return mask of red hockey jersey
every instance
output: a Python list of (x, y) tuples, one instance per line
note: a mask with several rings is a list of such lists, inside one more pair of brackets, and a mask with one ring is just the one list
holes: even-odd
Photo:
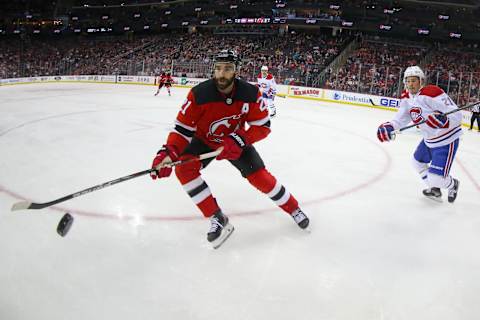
[(158, 79), (159, 83), (165, 83), (167, 78), (167, 75), (163, 74), (159, 76)]
[(235, 79), (234, 88), (230, 96), (225, 96), (217, 90), (214, 80), (210, 79), (197, 85), (190, 91), (177, 116), (174, 129), (168, 136), (167, 144), (175, 145), (181, 153), (194, 136), (198, 138), (213, 149), (220, 147), (224, 138), (233, 132), (238, 132), (243, 136), (248, 144), (252, 144), (266, 137), (270, 132), (270, 120), (268, 112), (262, 101), (260, 92), (257, 87), (239, 79)]

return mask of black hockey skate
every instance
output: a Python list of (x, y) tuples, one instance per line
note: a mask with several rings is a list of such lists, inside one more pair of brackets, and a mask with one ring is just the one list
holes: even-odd
[(449, 203), (453, 203), (456, 199), (458, 191), (459, 185), (459, 180), (458, 180), (454, 178), (453, 179), (454, 186), (449, 189), (448, 190), (448, 201)]
[(424, 188), (423, 193), (426, 197), (438, 202), (442, 202), (442, 194), (440, 188), (432, 187), (434, 188), (425, 189)]
[(301, 229), (306, 229), (309, 225), (309, 219), (303, 211), (299, 208), (295, 210), (291, 215), (294, 220)]
[(274, 109), (270, 110), (270, 118), (272, 118), (273, 119), (276, 115), (276, 108), (272, 108)]
[(212, 245), (214, 249), (218, 248), (227, 240), (234, 230), (234, 226), (230, 224), (227, 216), (220, 211), (216, 212), (210, 219), (211, 224), (209, 232), (207, 234), (207, 239)]

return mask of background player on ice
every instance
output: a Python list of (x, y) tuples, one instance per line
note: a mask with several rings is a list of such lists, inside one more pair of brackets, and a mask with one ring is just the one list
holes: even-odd
[(158, 83), (158, 87), (157, 92), (153, 95), (157, 96), (159, 93), (161, 89), (165, 84), (167, 77), (166, 73), (165, 72), (161, 72), (163, 73), (157, 78)]
[(174, 82), (174, 80), (169, 72), (168, 74), (167, 72), (164, 83), (166, 88), (168, 92), (168, 95), (171, 96), (171, 88)]
[(257, 85), (260, 89), (262, 96), (263, 102), (268, 108), (270, 116), (273, 117), (276, 115), (276, 108), (274, 104), (274, 101), (276, 93), (276, 83), (274, 78), (272, 74), (268, 72), (268, 66), (262, 66), (261, 71), (257, 78)]

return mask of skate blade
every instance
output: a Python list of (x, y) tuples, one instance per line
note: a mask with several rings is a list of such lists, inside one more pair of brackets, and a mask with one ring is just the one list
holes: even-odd
[(424, 196), (427, 198), (439, 203), (443, 203), (443, 199), (441, 197), (439, 198), (440, 197), (428, 196)]
[(215, 240), (211, 242), (212, 246), (214, 249), (218, 249), (230, 236), (233, 232), (234, 231), (234, 227), (232, 224), (228, 223), (223, 229), (221, 235)]
[(457, 179), (457, 187), (455, 196), (452, 200), (452, 198), (448, 197), (448, 202), (450, 203), (454, 203), (457, 197), (458, 193), (459, 185), (460, 183)]
[(310, 234), (312, 233), (312, 230), (310, 226), (309, 226), (305, 228), (304, 229), (300, 228), (299, 229), (301, 233)]

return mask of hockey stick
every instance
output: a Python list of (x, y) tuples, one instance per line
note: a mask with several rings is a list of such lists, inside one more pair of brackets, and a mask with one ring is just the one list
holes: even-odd
[[(480, 104), (480, 102), (476, 102), (456, 109), (445, 113), (443, 114), (446, 115), (452, 114), (465, 109), (472, 108), (472, 107), (477, 105)], [(396, 133), (399, 133), (403, 131), (417, 126), (426, 122), (428, 120), (426, 119), (423, 120), (417, 123), (400, 128), (392, 132)], [(375, 106), (381, 106), (376, 104), (375, 104), (372, 99), (369, 99), (372, 105)]]
[[(426, 122), (427, 122), (427, 119), (425, 119), (415, 124), (409, 125), (398, 129), (393, 132), (395, 133), (399, 133), (403, 131), (417, 126)], [(461, 107), (451, 111), (444, 113), (444, 115), (447, 115), (455, 113), (462, 110), (470, 108), (480, 103), (480, 102), (476, 102), (478, 103), (475, 103)]]
[[(115, 179), (80, 191), (49, 202), (41, 203), (37, 203), (26, 201), (21, 201), (16, 203), (12, 206), (11, 211), (14, 211), (28, 209), (41, 209), (87, 194), (110, 186), (129, 180), (145, 175), (149, 174), (156, 169), (149, 169)], [(173, 167), (182, 164), (190, 162), (197, 159), (202, 160), (212, 158), (217, 156), (221, 152), (223, 148), (220, 148), (215, 151), (210, 152), (199, 155), (198, 158), (192, 159), (174, 161), (174, 162), (167, 163), (162, 167)]]
[(374, 106), (377, 106), (384, 107), (386, 106), (382, 106), (375, 103), (374, 102), (370, 97), (369, 99), (370, 103)]

